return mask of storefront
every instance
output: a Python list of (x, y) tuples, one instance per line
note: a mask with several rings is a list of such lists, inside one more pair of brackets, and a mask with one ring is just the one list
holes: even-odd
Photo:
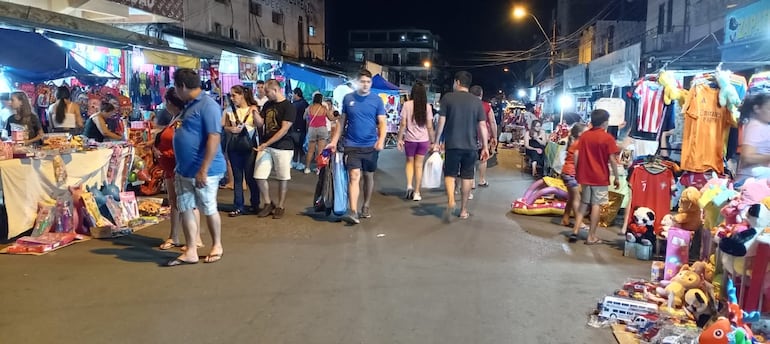
[(587, 82), (587, 64), (580, 64), (571, 68), (565, 70), (563, 74), (564, 80), (564, 87), (563, 96), (568, 97), (569, 101), (560, 102), (560, 114), (567, 112), (573, 112), (579, 114), (583, 119), (587, 119), (591, 110), (591, 88)]

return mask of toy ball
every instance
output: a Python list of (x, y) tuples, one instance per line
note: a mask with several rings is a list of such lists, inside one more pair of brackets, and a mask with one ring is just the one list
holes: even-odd
[(140, 170), (144, 169), (145, 165), (145, 164), (144, 160), (140, 159), (135, 159), (134, 166), (134, 167), (136, 170)]
[(139, 180), (144, 181), (149, 181), (151, 178), (149, 174), (148, 174), (146, 170), (141, 170), (136, 174)]
[(137, 181), (137, 173), (135, 172), (131, 172), (128, 177), (128, 181), (132, 183)]

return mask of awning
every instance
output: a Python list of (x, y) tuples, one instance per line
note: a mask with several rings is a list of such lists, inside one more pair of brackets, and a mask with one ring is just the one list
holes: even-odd
[(289, 78), (305, 82), (306, 83), (311, 84), (322, 90), (331, 90), (344, 83), (344, 79), (335, 75), (324, 75), (320, 72), (299, 66), (292, 63), (284, 62), (282, 66), (285, 76)]
[(372, 82), (372, 88), (382, 90), (392, 90), (396, 91), (400, 90), (400, 88), (386, 80), (386, 79), (379, 74), (378, 74), (373, 77)]
[(56, 43), (37, 33), (7, 29), (0, 29), (0, 42), (4, 42), (4, 46), (0, 51), (0, 66), (5, 74), (11, 75), (15, 81), (28, 82), (38, 82), (69, 77), (99, 78), (77, 62), (66, 49), (60, 47)]
[(200, 58), (176, 53), (145, 49), (142, 52), (145, 63), (163, 66), (170, 66), (194, 69), (196, 70), (200, 68)]

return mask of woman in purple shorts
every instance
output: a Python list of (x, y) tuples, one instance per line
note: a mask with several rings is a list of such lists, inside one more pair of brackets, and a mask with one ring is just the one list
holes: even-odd
[[(427, 97), (425, 85), (418, 81), (413, 87), (411, 91), (411, 100), (404, 103), (401, 112), (401, 118), (398, 136), (398, 150), (405, 152), (406, 158), (406, 164), (405, 169), (407, 186), (405, 198), (417, 201), (421, 200), (420, 190), (422, 179), (424, 159), (430, 148), (434, 140), (433, 121), (433, 115), (432, 110), (427, 101)], [(413, 178), (415, 183), (413, 188)]]

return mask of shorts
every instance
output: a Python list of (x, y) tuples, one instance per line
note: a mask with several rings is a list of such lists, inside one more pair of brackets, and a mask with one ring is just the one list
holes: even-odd
[(430, 141), (418, 142), (414, 142), (406, 141), (404, 144), (404, 151), (407, 157), (414, 157), (417, 155), (422, 155), (422, 156), (426, 155), (430, 147)]
[(445, 176), (458, 176), (462, 179), (474, 179), (475, 165), (479, 158), (477, 149), (464, 150), (460, 149), (448, 149), (445, 154), (444, 173)]
[(262, 152), (256, 154), (257, 155), (253, 177), (258, 180), (267, 180), (270, 176), (271, 172), (275, 172), (275, 178), (280, 181), (286, 181), (291, 180), (291, 165), (294, 154), (294, 150), (282, 150), (269, 147)]
[(562, 174), (561, 177), (563, 181), (568, 188), (575, 188), (579, 187), (579, 184), (576, 179), (574, 175)]
[(596, 186), (582, 185), (581, 199), (582, 203), (586, 204), (599, 205), (605, 204), (609, 202), (608, 191), (608, 186)]
[(377, 169), (377, 165), (379, 152), (372, 147), (346, 147), (344, 153), (345, 165), (348, 171), (359, 169), (365, 172), (375, 172)]
[(199, 189), (195, 185), (195, 178), (187, 178), (177, 174), (174, 179), (177, 196), (177, 208), (181, 213), (198, 208), (203, 215), (208, 216), (213, 215), (218, 212), (217, 205), (217, 194), (219, 186), (219, 182), (224, 176), (208, 176), (205, 187)]
[(313, 142), (322, 141), (320, 140), (328, 141), (329, 139), (329, 131), (325, 126), (323, 127), (313, 127), (309, 128), (308, 133), (307, 131), (308, 142)]

